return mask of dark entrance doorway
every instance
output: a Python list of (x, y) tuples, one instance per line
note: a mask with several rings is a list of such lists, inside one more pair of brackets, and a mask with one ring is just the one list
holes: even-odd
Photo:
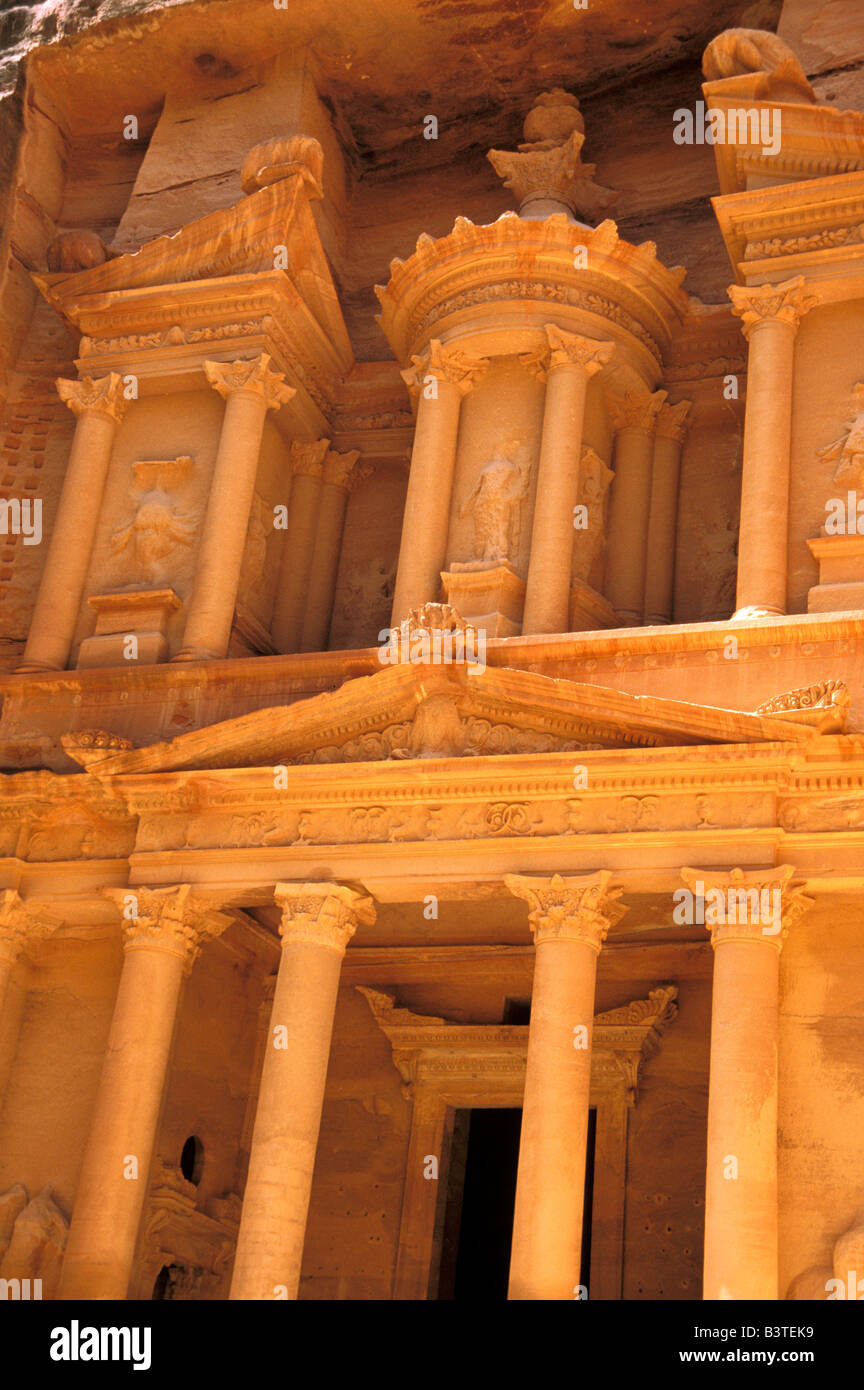
[[(507, 1294), (522, 1108), (480, 1108), (455, 1111), (437, 1298), (456, 1301), (506, 1301)], [(581, 1255), (582, 1285), (589, 1286), (596, 1111), (592, 1109), (589, 1114), (582, 1249)]]

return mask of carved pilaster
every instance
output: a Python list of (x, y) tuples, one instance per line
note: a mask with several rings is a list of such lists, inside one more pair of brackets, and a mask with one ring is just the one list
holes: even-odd
[(126, 953), (140, 949), (155, 950), (181, 959), (187, 972), (192, 968), (204, 944), (222, 933), (232, 920), (229, 914), (217, 911), (195, 894), (190, 884), (155, 888), (139, 887), (124, 889), (102, 889), (103, 896), (115, 903), (123, 918), (123, 946)]
[(330, 444), (328, 438), (312, 442), (293, 441), (290, 448), (291, 471), (296, 476), (304, 476), (320, 480), (324, 479), (324, 467)]
[(685, 438), (689, 424), (688, 418), (693, 405), (691, 401), (684, 400), (672, 405), (665, 401), (660, 406), (656, 414), (654, 423), (655, 435), (659, 438), (663, 438), (671, 440), (678, 444), (682, 444)]
[(55, 385), (60, 398), (77, 417), (89, 413), (98, 413), (108, 417), (116, 424), (120, 424), (128, 404), (123, 395), (123, 383), (120, 374), (112, 372), (104, 377), (96, 378), (86, 376), (76, 380), (57, 378)]
[(575, 877), (555, 875), (549, 878), (505, 874), (504, 881), (510, 892), (529, 904), (529, 921), (536, 945), (548, 940), (565, 940), (582, 942), (598, 953), (610, 927), (622, 918), (627, 909), (616, 903), (623, 890), (619, 888), (608, 889), (610, 874), (607, 870), (592, 875)]
[(612, 410), (614, 426), (616, 431), (627, 429), (637, 429), (646, 432), (653, 432), (657, 416), (667, 397), (666, 390), (659, 390), (653, 393), (627, 391), (623, 398), (615, 401)]
[(54, 933), (59, 923), (36, 911), (13, 889), (5, 889), (0, 894), (0, 966), (12, 967), (26, 950)]
[(283, 944), (311, 944), (342, 954), (358, 925), (371, 925), (377, 919), (373, 900), (341, 884), (314, 883), (278, 883), (274, 891), (274, 897), (282, 912), (279, 931)]
[(732, 304), (732, 312), (742, 320), (742, 333), (749, 339), (754, 329), (766, 322), (774, 321), (786, 324), (796, 331), (803, 316), (819, 302), (818, 297), (804, 292), (805, 281), (802, 275), (776, 285), (743, 286), (731, 285), (727, 291)]
[(270, 370), (270, 355), (265, 353), (254, 359), (239, 360), (229, 363), (210, 361), (204, 363), (205, 374), (210, 385), (226, 400), (231, 396), (241, 391), (258, 396), (264, 403), (267, 410), (277, 408), (289, 402), (296, 393), (295, 389), (285, 385), (284, 374)]
[(359, 450), (354, 450), (344, 453), (339, 453), (331, 450), (325, 455), (323, 477), (325, 483), (342, 488), (346, 493), (350, 493), (359, 481), (372, 475), (371, 465), (358, 462), (361, 456)]

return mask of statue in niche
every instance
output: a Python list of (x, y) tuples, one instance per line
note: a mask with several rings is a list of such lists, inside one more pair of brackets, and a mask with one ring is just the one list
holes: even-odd
[(473, 520), (475, 559), (490, 564), (513, 563), (518, 555), (520, 538), (521, 504), (527, 495), (530, 475), (530, 462), (517, 463), (507, 458), (500, 449), (481, 472), (459, 515), (462, 520), (471, 511)]
[(174, 460), (140, 461), (133, 465), (136, 482), (134, 492), (138, 494), (138, 506), (130, 522), (114, 531), (111, 538), (111, 554), (117, 558), (128, 548), (139, 572), (139, 576), (156, 583), (163, 582), (166, 577), (163, 563), (178, 545), (190, 546), (193, 542), (197, 527), (197, 517), (180, 511), (174, 504), (167, 488), (183, 479), (194, 461), (189, 456), (183, 456)]
[(823, 463), (837, 463), (831, 481), (839, 487), (854, 491), (864, 482), (864, 382), (859, 382), (853, 388), (852, 397), (856, 414), (847, 425), (846, 433), (830, 444), (817, 451), (817, 458)]
[(614, 474), (591, 448), (587, 446), (582, 453), (580, 471), (579, 504), (584, 510), (585, 526), (575, 530), (573, 577), (589, 584), (591, 576), (597, 565), (605, 543), (606, 496)]

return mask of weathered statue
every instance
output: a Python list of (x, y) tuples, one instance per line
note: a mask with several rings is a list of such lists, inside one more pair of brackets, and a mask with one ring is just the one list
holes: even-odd
[(864, 382), (859, 382), (854, 386), (852, 394), (857, 412), (847, 426), (847, 433), (817, 452), (817, 456), (821, 461), (837, 463), (831, 480), (839, 487), (855, 490), (864, 482)]
[(144, 494), (130, 523), (116, 530), (112, 536), (112, 554), (118, 555), (130, 545), (136, 561), (148, 579), (159, 579), (159, 565), (174, 549), (178, 544), (191, 545), (196, 531), (197, 519), (182, 514), (173, 504), (169, 494), (159, 488)]
[(476, 559), (491, 562), (502, 562), (513, 559), (518, 553), (520, 534), (520, 504), (527, 494), (530, 467), (528, 463), (518, 464), (497, 454), (482, 471), (460, 512), (461, 519), (472, 511)]

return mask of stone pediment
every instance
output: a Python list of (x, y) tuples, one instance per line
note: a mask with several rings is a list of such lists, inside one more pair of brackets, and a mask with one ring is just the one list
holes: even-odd
[(786, 713), (749, 713), (624, 692), (506, 667), (474, 671), (465, 663), (434, 666), (403, 663), (344, 683), (339, 689), (283, 706), (270, 707), (142, 748), (119, 747), (115, 737), (92, 730), (66, 734), (62, 741), (68, 756), (99, 775), (292, 764), (360, 762), (531, 753), (662, 747), (716, 743), (799, 742), (839, 723), (832, 691), (815, 721), (805, 723)]

